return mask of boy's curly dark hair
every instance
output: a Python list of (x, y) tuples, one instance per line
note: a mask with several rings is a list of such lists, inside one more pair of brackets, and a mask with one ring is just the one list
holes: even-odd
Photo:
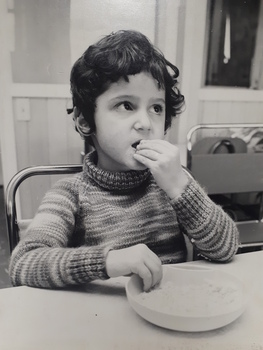
[(129, 81), (128, 75), (134, 75), (141, 72), (149, 72), (158, 82), (161, 88), (165, 89), (166, 101), (166, 108), (165, 131), (171, 126), (172, 118), (179, 114), (184, 103), (184, 97), (177, 87), (177, 79), (179, 72), (178, 68), (165, 59), (164, 55), (156, 48), (151, 44), (147, 37), (139, 32), (130, 30), (120, 30), (104, 37), (95, 44), (90, 46), (84, 53), (75, 63), (72, 68), (70, 78), (73, 107), (77, 107), (80, 113), (82, 113), (93, 133), (95, 129), (94, 115), (97, 97), (107, 90), (111, 83), (116, 82), (121, 78)]

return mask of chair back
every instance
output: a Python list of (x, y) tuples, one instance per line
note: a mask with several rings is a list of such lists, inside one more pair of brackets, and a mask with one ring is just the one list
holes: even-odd
[(5, 199), (6, 212), (7, 226), (9, 242), (10, 253), (11, 253), (23, 235), (26, 229), (31, 221), (30, 219), (24, 220), (18, 220), (17, 215), (17, 210), (16, 195), (20, 185), (27, 179), (30, 177), (40, 175), (60, 175), (77, 173), (82, 171), (82, 165), (44, 165), (40, 166), (34, 166), (28, 167), (16, 173), (10, 181), (6, 189), (6, 201)]
[[(231, 130), (242, 128), (242, 130), (263, 129), (263, 124), (202, 124), (192, 127), (187, 135), (187, 166), (195, 178), (206, 190), (209, 196), (230, 194), (232, 200), (238, 198), (244, 198), (244, 194), (248, 195), (257, 194), (258, 202), (258, 217), (252, 220), (244, 220), (237, 223), (240, 233), (240, 246), (244, 247), (263, 246), (263, 224), (262, 220), (263, 212), (263, 152), (253, 151), (249, 150), (245, 141), (237, 137), (231, 137)], [(197, 139), (196, 135), (197, 131), (202, 131), (207, 130), (211, 134), (217, 134), (219, 129), (227, 130), (226, 135), (211, 137), (204, 137), (194, 143), (193, 138)]]

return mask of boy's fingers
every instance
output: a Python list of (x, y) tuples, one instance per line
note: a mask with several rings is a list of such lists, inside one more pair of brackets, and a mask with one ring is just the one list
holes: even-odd
[(147, 158), (153, 161), (154, 161), (158, 160), (159, 154), (160, 153), (158, 153), (154, 150), (144, 149), (140, 149), (142, 150), (137, 150), (136, 153), (137, 154)]
[(152, 278), (152, 282), (151, 287), (155, 286), (156, 285), (161, 281), (162, 277), (162, 269), (161, 264), (157, 263), (154, 261), (150, 259), (145, 262), (145, 263), (147, 267), (151, 272)]
[(172, 145), (166, 141), (162, 140), (142, 140), (137, 147), (137, 150), (146, 149), (150, 149), (160, 153), (167, 151), (173, 147), (173, 145)]
[(154, 139), (148, 140), (144, 139), (140, 141), (139, 145), (144, 145), (148, 144), (148, 145), (152, 144), (155, 145), (159, 144), (160, 145), (168, 146), (171, 144), (168, 141), (160, 139)]
[(144, 291), (145, 291), (149, 290), (152, 286), (152, 276), (151, 272), (146, 265), (142, 264), (141, 265), (134, 268), (132, 272), (138, 275), (142, 278), (144, 287)]
[(147, 257), (144, 264), (142, 264), (133, 269), (133, 273), (137, 274), (142, 278), (145, 292), (151, 288), (156, 285), (161, 281), (162, 277), (162, 269), (161, 265), (158, 260), (157, 264), (154, 260), (156, 259), (154, 259)]
[(167, 148), (163, 147), (164, 146), (157, 144), (159, 145), (153, 144), (144, 144), (142, 145), (138, 145), (136, 149), (136, 152), (143, 150), (151, 150), (156, 152), (161, 153), (167, 152)]
[(152, 160), (149, 159), (141, 155), (135, 153), (133, 156), (137, 161), (144, 165), (148, 168), (150, 168), (152, 164)]
[(165, 163), (166, 159), (165, 161), (166, 158), (160, 158), (160, 154), (155, 157), (150, 158), (146, 156), (141, 154), (136, 153), (132, 156), (134, 156), (134, 160), (135, 159), (146, 167), (150, 169), (152, 173), (154, 173), (159, 170), (161, 165)]

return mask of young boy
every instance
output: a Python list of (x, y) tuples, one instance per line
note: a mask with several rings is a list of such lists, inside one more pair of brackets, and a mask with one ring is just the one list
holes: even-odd
[(187, 235), (199, 253), (206, 258), (214, 261), (229, 262), (235, 254), (238, 246), (238, 234), (235, 224), (223, 210), (212, 202), (201, 188), (181, 167), (178, 147), (164, 140), (165, 132), (170, 125), (173, 117), (180, 113), (184, 100), (177, 87), (178, 69), (164, 58), (163, 54), (156, 49), (143, 34), (133, 31), (119, 31), (101, 39), (98, 43), (89, 47), (73, 66), (71, 74), (71, 86), (76, 129), (84, 139), (94, 146), (96, 150), (86, 154), (82, 173), (59, 181), (46, 195), (24, 238), (13, 251), (10, 264), (10, 274), (13, 285), (24, 285), (53, 288), (76, 284), (85, 284), (96, 279), (104, 279), (135, 273), (142, 277), (145, 291), (159, 283), (162, 277), (162, 264), (183, 262), (186, 258), (186, 247), (183, 234)]

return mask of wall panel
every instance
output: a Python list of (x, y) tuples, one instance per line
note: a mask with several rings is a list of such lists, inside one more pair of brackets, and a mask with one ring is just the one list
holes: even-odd
[(199, 102), (203, 105), (202, 113), (204, 114), (198, 116), (201, 123), (263, 123), (263, 102), (235, 101), (212, 101), (203, 101)]
[[(67, 164), (71, 163), (78, 164), (81, 162), (81, 152), (84, 148), (83, 142), (74, 128), (72, 117), (67, 115), (66, 109), (69, 103), (69, 98), (29, 98), (30, 112), (29, 120), (19, 120), (19, 115), (16, 107), (17, 99), (13, 99), (14, 111), (14, 118), (18, 164), (18, 169), (20, 170), (26, 167), (34, 165)], [(39, 176), (27, 179), (21, 186), (20, 192), (21, 214), (22, 218), (31, 218), (35, 213), (45, 193), (58, 179), (64, 177), (60, 175), (58, 176)]]

